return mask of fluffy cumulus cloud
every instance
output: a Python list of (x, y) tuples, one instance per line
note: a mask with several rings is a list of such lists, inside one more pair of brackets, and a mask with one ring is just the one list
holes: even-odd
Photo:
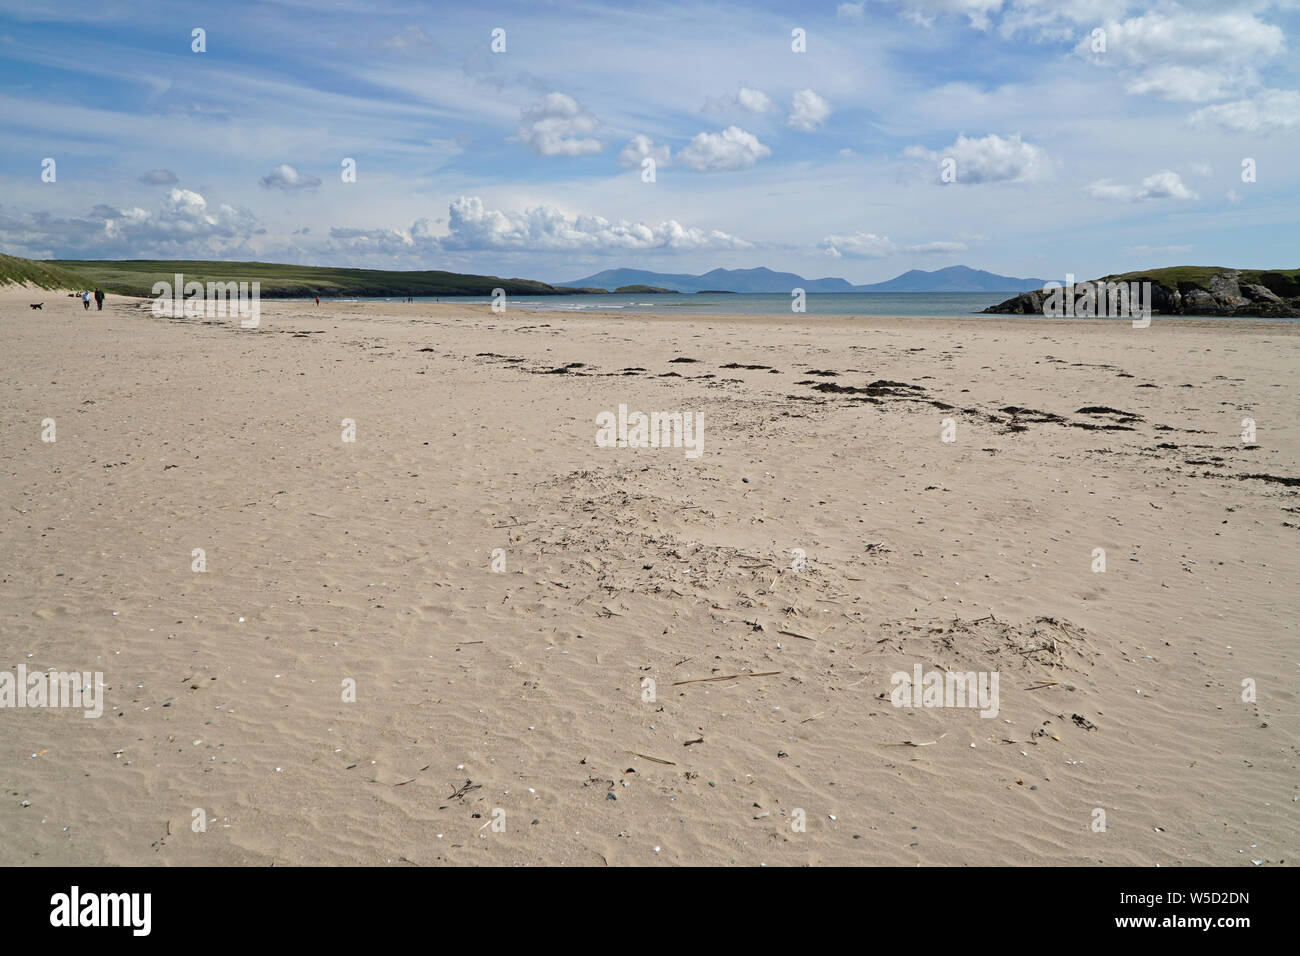
[(818, 245), (825, 254), (834, 258), (882, 258), (901, 253), (920, 255), (947, 254), (964, 251), (967, 247), (965, 243), (952, 241), (935, 241), (917, 244), (900, 244), (882, 235), (858, 231), (852, 233), (826, 236)]
[(778, 108), (771, 98), (763, 91), (754, 87), (741, 85), (735, 93), (716, 97), (706, 97), (705, 103), (701, 112), (713, 114), (733, 114), (739, 111), (749, 114), (761, 115), (776, 111)]
[(604, 145), (594, 136), (600, 125), (594, 116), (581, 107), (577, 100), (567, 94), (551, 92), (524, 111), (513, 140), (528, 145), (541, 156), (576, 156), (600, 152)]
[(810, 88), (795, 92), (792, 101), (792, 111), (787, 120), (787, 125), (800, 131), (812, 131), (820, 127), (831, 114), (830, 104), (822, 97)]
[(98, 204), (86, 216), (62, 218), (45, 213), (14, 215), (0, 213), (0, 240), (5, 247), (33, 257), (98, 257), (219, 258), (250, 252), (248, 241), (260, 232), (256, 218), (248, 210), (226, 204), (210, 205), (202, 195), (190, 190), (172, 188), (158, 209), (152, 212), (139, 207), (121, 208)]
[(1211, 12), (1185, 11), (1176, 7), (1122, 20), (1110, 19), (1080, 41), (1074, 52), (1100, 66), (1118, 68), (1124, 76), (1128, 93), (1151, 95), (1175, 102), (1205, 102), (1236, 95), (1260, 84), (1257, 66), (1285, 52), (1286, 39), (1282, 30), (1246, 11)]
[(753, 88), (741, 86), (736, 95), (736, 104), (741, 108), (749, 112), (759, 114), (771, 111), (776, 108), (774, 103), (763, 91)]
[(732, 171), (752, 168), (758, 161), (771, 155), (771, 150), (760, 142), (754, 135), (736, 126), (731, 126), (718, 133), (698, 133), (689, 145), (680, 151), (679, 158), (690, 168), (705, 171)]
[(941, 182), (946, 160), (953, 160), (951, 167), (957, 184), (976, 184), (1005, 182), (1016, 183), (1032, 182), (1041, 178), (1048, 172), (1050, 163), (1047, 153), (1040, 147), (1025, 141), (1017, 134), (1004, 137), (997, 134), (990, 134), (981, 138), (960, 135), (952, 145), (942, 151), (932, 151), (919, 146), (911, 146), (904, 150), (905, 157), (932, 165), (934, 178)]
[(111, 238), (120, 238), (152, 244), (160, 241), (197, 239), (240, 240), (253, 235), (257, 225), (255, 217), (247, 210), (227, 204), (212, 207), (201, 194), (187, 189), (172, 188), (158, 211), (152, 214), (138, 208), (120, 211), (118, 216), (105, 219), (105, 234)]
[[(1103, 24), (1107, 54), (1126, 64), (1185, 62), (1205, 63), (1248, 62), (1270, 58), (1282, 52), (1286, 45), (1285, 35), (1279, 27), (1262, 22), (1251, 13), (1243, 12), (1204, 13), (1175, 10), (1171, 12), (1153, 12), (1119, 22), (1112, 20)], [(1091, 55), (1091, 33), (1079, 45), (1079, 53)]]
[(620, 165), (627, 168), (640, 167), (644, 158), (652, 158), (657, 166), (666, 166), (670, 164), (671, 154), (670, 148), (665, 145), (656, 146), (651, 138), (642, 134), (636, 134), (629, 142), (620, 153), (618, 158)]
[(395, 254), (415, 252), (436, 252), (441, 244), (441, 237), (437, 234), (434, 222), (423, 217), (416, 220), (409, 229), (393, 228), (375, 228), (371, 229), (336, 227), (330, 229), (328, 246), (332, 251), (345, 250), (351, 253), (367, 254), (372, 253)]
[(1208, 126), (1221, 128), (1232, 132), (1260, 135), (1300, 128), (1300, 91), (1268, 89), (1250, 98), (1203, 108), (1193, 113), (1189, 120), (1193, 126), (1202, 127)]
[(1091, 184), (1086, 188), (1089, 195), (1096, 199), (1125, 202), (1139, 202), (1164, 199), (1189, 200), (1198, 198), (1196, 194), (1184, 184), (1178, 173), (1168, 170), (1163, 170), (1143, 179), (1140, 185), (1136, 186), (1117, 183), (1112, 180), (1100, 180)]
[(540, 205), (517, 213), (487, 209), (479, 197), (460, 197), (450, 205), (449, 234), (441, 239), (441, 248), (453, 250), (493, 250), (615, 252), (664, 250), (680, 251), (747, 248), (749, 243), (725, 233), (684, 226), (673, 220), (652, 224), (643, 222), (613, 221), (590, 215), (568, 216), (552, 206)]
[(321, 185), (321, 180), (316, 177), (302, 174), (294, 167), (288, 164), (279, 164), (270, 173), (259, 180), (261, 187), (269, 189), (277, 189), (287, 192), (315, 189)]

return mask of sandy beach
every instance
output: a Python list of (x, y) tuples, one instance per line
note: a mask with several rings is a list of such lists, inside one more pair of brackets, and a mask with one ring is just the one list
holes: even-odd
[[(0, 289), (5, 358), (0, 368), (0, 670), (102, 672), (103, 716), (54, 707), (0, 709), (0, 864), (291, 865), (1274, 865), (1292, 862), (1300, 826), (1300, 651), (1295, 636), (1300, 570), (1300, 323), (1161, 320), (1142, 330), (1115, 320), (691, 317), (547, 313), (456, 304), (262, 302), (261, 325), (153, 317), (147, 302), (113, 296), (98, 313), (57, 292)], [(890, 675), (917, 669), (999, 675), (997, 716), (968, 707), (894, 706)], [(597, 418), (620, 409), (702, 414), (701, 449), (599, 447)]]

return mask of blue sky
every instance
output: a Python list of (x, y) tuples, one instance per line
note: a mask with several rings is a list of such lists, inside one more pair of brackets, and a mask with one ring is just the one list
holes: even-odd
[[(1293, 268), (1300, 264), (1300, 3), (1091, 0), (868, 0), (862, 3), (426, 3), (311, 0), (205, 3), (106, 0), (41, 4), (0, 0), (0, 251), (40, 258), (216, 258), (393, 268), (433, 268), (565, 281), (621, 265), (676, 273), (759, 266), (864, 282), (960, 263), (1009, 275), (1060, 278), (1182, 263)], [(343, 159), (356, 162), (356, 182), (341, 181)], [(195, 28), (206, 31), (204, 53), (191, 50)], [(645, 157), (655, 160), (655, 181), (642, 181)], [(791, 49), (796, 28), (807, 36), (804, 53)], [(495, 29), (504, 30), (505, 51), (491, 50)], [(41, 179), (46, 158), (55, 160), (53, 183)], [(1253, 160), (1254, 182), (1242, 181), (1244, 160)]]

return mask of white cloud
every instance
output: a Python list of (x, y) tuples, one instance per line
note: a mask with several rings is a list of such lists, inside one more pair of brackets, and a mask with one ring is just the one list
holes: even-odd
[(709, 114), (722, 114), (733, 113), (737, 110), (752, 114), (760, 115), (776, 110), (777, 106), (767, 94), (755, 87), (741, 86), (736, 93), (717, 97), (707, 97), (701, 112)]
[(775, 103), (761, 90), (741, 86), (736, 95), (736, 104), (745, 110), (754, 113), (764, 113), (775, 109)]
[(210, 205), (200, 193), (172, 187), (155, 213), (136, 206), (124, 209), (98, 204), (84, 217), (60, 218), (44, 213), (16, 216), (0, 215), (0, 242), (9, 250), (36, 257), (205, 258), (220, 258), (249, 253), (248, 240), (261, 231), (251, 211), (227, 204)]
[(1300, 91), (1290, 90), (1268, 89), (1248, 99), (1203, 108), (1190, 115), (1189, 122), (1194, 126), (1218, 126), (1233, 132), (1261, 135), (1300, 127)]
[(711, 171), (725, 170), (730, 171), (752, 168), (757, 161), (771, 155), (771, 150), (760, 142), (754, 135), (736, 126), (731, 126), (718, 133), (698, 133), (687, 147), (680, 151), (679, 158), (690, 167), (698, 170)]
[(859, 2), (855, 3), (845, 2), (837, 6), (836, 13), (838, 18), (857, 22), (861, 22), (864, 18), (864, 12), (865, 2)]
[(1151, 68), (1130, 79), (1125, 90), (1134, 95), (1151, 94), (1169, 101), (1198, 103), (1221, 99), (1257, 85), (1259, 80), (1257, 71), (1249, 67), (1225, 71), (1201, 69), (1177, 65), (1170, 65)]
[[(1120, 22), (1112, 20), (1103, 24), (1107, 46), (1106, 55), (1129, 65), (1190, 61), (1198, 64), (1255, 62), (1275, 56), (1286, 48), (1285, 35), (1279, 27), (1257, 20), (1253, 14), (1238, 12), (1203, 14), (1177, 10), (1170, 13), (1154, 12)], [(1076, 49), (1082, 55), (1091, 56), (1091, 36), (1084, 38)]]
[(321, 180), (315, 177), (302, 175), (294, 166), (286, 164), (277, 165), (267, 176), (261, 178), (260, 185), (265, 188), (272, 188), (287, 191), (293, 191), (305, 189), (313, 189), (321, 185)]
[(552, 92), (523, 112), (514, 140), (527, 143), (541, 156), (575, 156), (599, 152), (604, 146), (593, 136), (599, 125), (595, 117), (583, 109), (573, 97), (563, 93)]
[(652, 224), (643, 222), (611, 221), (599, 216), (582, 215), (571, 218), (552, 206), (541, 205), (516, 213), (487, 209), (479, 197), (460, 197), (449, 206), (449, 234), (440, 240), (442, 249), (461, 250), (493, 250), (614, 252), (664, 250), (679, 251), (747, 248), (750, 244), (734, 236), (718, 231), (685, 226), (673, 220)]
[(330, 239), (327, 245), (331, 251), (345, 251), (351, 254), (371, 254), (376, 253), (386, 255), (409, 253), (415, 249), (416, 245), (409, 230), (393, 229), (364, 229), (335, 227), (330, 230)]
[(956, 14), (966, 16), (971, 26), (984, 31), (990, 24), (989, 15), (1002, 7), (1003, 0), (900, 0), (901, 15), (912, 22), (928, 27), (932, 26), (939, 16), (947, 14)]
[(792, 111), (787, 120), (787, 126), (804, 131), (812, 131), (820, 127), (831, 114), (831, 107), (826, 100), (811, 89), (796, 91), (792, 100)]
[(1022, 32), (1030, 33), (1037, 38), (1056, 41), (1068, 41), (1078, 36), (1076, 26), (1082, 25), (1086, 34), (1099, 24), (1123, 16), (1130, 5), (1130, 0), (1013, 0), (1004, 10), (999, 31), (1005, 36), (1010, 37)]
[(996, 134), (990, 134), (980, 139), (960, 135), (952, 145), (941, 151), (931, 151), (918, 145), (905, 148), (903, 156), (934, 164), (936, 181), (941, 176), (940, 164), (949, 158), (955, 162), (955, 182), (969, 184), (1004, 182), (1029, 182), (1039, 179), (1048, 172), (1050, 163), (1047, 153), (1040, 147), (1022, 140), (1020, 133), (1005, 137)]
[(656, 165), (661, 167), (670, 165), (671, 151), (667, 145), (656, 146), (651, 138), (643, 134), (636, 134), (629, 142), (620, 153), (618, 158), (620, 165), (628, 168), (641, 166), (642, 160), (648, 157), (654, 159)]
[(1259, 84), (1257, 66), (1286, 50), (1286, 36), (1279, 27), (1258, 20), (1253, 13), (1240, 11), (1207, 14), (1174, 8), (1164, 12), (1154, 12), (1120, 21), (1111, 18), (1102, 24), (1106, 45), (1105, 53), (1095, 53), (1090, 32), (1075, 47), (1076, 54), (1098, 65), (1118, 67), (1127, 77), (1126, 88), (1130, 94), (1150, 94), (1175, 102), (1206, 102), (1238, 94)]
[(847, 256), (857, 258), (880, 258), (890, 255), (895, 249), (895, 244), (886, 236), (858, 231), (850, 234), (831, 235), (824, 238), (818, 246), (827, 254), (835, 258)]
[(162, 236), (181, 237), (197, 236), (204, 237), (237, 238), (252, 235), (257, 223), (251, 212), (228, 204), (218, 204), (213, 210), (201, 194), (190, 190), (173, 188), (155, 216), (141, 216), (139, 208), (119, 221), (106, 223), (106, 232), (110, 235), (119, 230), (125, 233), (138, 233), (146, 239)]
[(933, 241), (904, 247), (904, 252), (920, 254), (944, 254), (964, 251), (968, 248), (965, 243), (953, 241)]
[(1127, 202), (1137, 202), (1161, 199), (1185, 200), (1198, 198), (1197, 194), (1188, 188), (1177, 173), (1169, 170), (1163, 170), (1145, 178), (1138, 187), (1115, 183), (1113, 180), (1098, 180), (1087, 187), (1088, 194), (1097, 199)]
[(858, 231), (853, 233), (826, 236), (819, 244), (819, 248), (832, 258), (882, 258), (899, 253), (924, 255), (931, 254), (944, 254), (964, 251), (967, 247), (965, 243), (952, 241), (937, 241), (908, 245), (897, 243), (885, 236)]

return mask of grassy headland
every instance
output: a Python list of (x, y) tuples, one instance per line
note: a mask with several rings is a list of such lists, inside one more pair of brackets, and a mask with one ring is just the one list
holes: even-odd
[(490, 296), (498, 287), (515, 296), (605, 293), (604, 289), (559, 288), (539, 281), (438, 271), (393, 271), (306, 266), (257, 262), (232, 262), (180, 260), (53, 260), (38, 262), (5, 256), (0, 268), (18, 274), (33, 274), (64, 285), (47, 287), (81, 288), (89, 286), (124, 295), (150, 297), (155, 282), (173, 282), (175, 274), (182, 273), (186, 282), (260, 282), (260, 294), (264, 298), (450, 296)]

